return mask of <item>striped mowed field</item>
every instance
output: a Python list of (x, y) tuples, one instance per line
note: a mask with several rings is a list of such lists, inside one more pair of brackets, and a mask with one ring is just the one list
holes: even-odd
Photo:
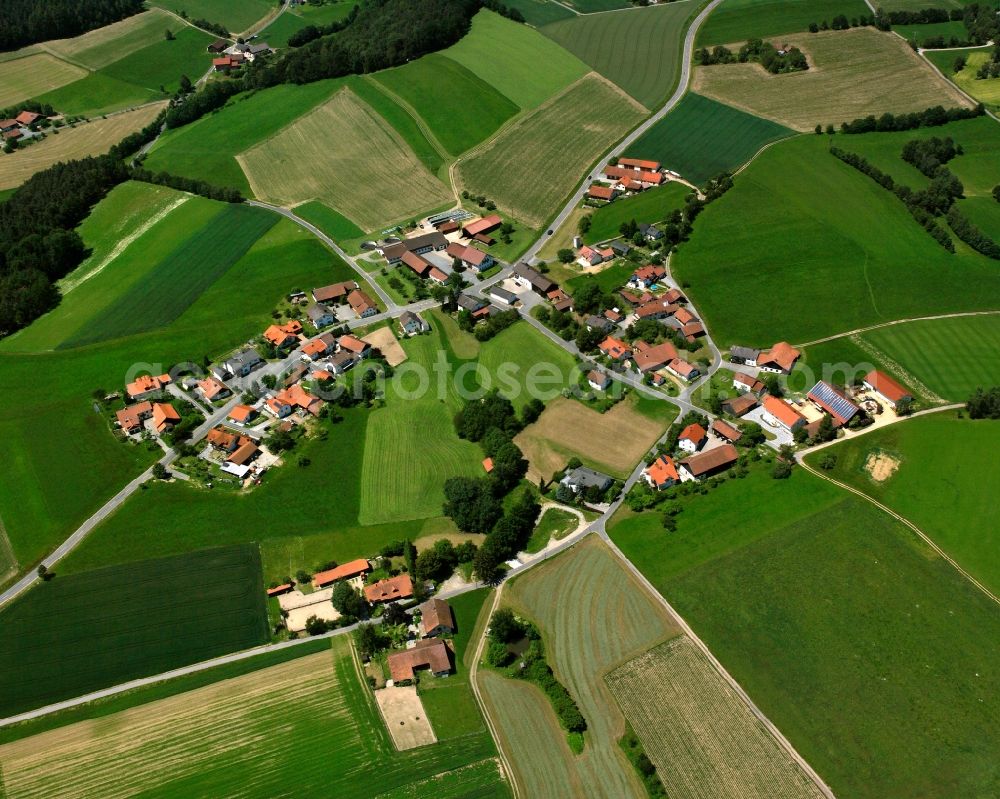
[(79, 64), (89, 69), (98, 70), (140, 49), (164, 39), (164, 32), (168, 27), (175, 32), (184, 25), (166, 12), (155, 8), (72, 38), (53, 40), (44, 44), (45, 49), (68, 61)]
[[(87, 75), (87, 70), (61, 60), (48, 53), (37, 52), (23, 57), (0, 62), (0, 106), (6, 107), (64, 85)], [(4, 174), (7, 169), (3, 169), (0, 174)]]
[(566, 90), (508, 126), (497, 136), (459, 162), (456, 172), (457, 189), (467, 189), (474, 194), (485, 194), (495, 201), (500, 208), (532, 228), (541, 228), (562, 201), (567, 199), (592, 163), (627, 131), (639, 123), (646, 113), (645, 108), (597, 73), (589, 73)]
[(350, 90), (342, 89), (329, 100), (267, 140), (236, 156), (256, 196), (280, 205), (293, 205), (315, 199), (323, 200), (366, 231), (403, 219), (447, 202), (453, 196), (445, 185), (428, 171), (398, 133)]

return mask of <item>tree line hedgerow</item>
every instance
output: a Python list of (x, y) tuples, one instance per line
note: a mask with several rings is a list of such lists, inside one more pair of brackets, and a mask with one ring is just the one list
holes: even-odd
[(809, 66), (805, 56), (797, 47), (779, 51), (772, 43), (758, 39), (751, 39), (746, 42), (735, 55), (725, 46), (716, 46), (710, 51), (706, 48), (697, 49), (694, 57), (696, 63), (705, 66), (718, 64), (756, 62), (769, 72), (775, 74), (807, 70)]
[(12, 50), (27, 45), (52, 39), (73, 37), (139, 13), (144, 10), (144, 0), (46, 0), (42, 3), (35, 0), (0, 0), (0, 51)]
[(871, 115), (848, 122), (843, 122), (840, 127), (840, 132), (846, 134), (860, 134), (874, 132), (895, 132), (911, 130), (920, 128), (941, 126), (955, 121), (974, 118), (985, 115), (985, 109), (982, 103), (973, 108), (954, 108), (946, 109), (939, 105), (917, 112), (895, 115), (887, 112), (877, 118)]

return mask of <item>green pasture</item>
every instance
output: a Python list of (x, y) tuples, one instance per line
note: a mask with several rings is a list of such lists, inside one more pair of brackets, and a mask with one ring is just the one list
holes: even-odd
[(1000, 204), (990, 196), (981, 195), (961, 200), (960, 208), (967, 218), (987, 235), (996, 241), (1000, 241)]
[(694, 11), (689, 3), (667, 3), (620, 14), (577, 16), (545, 26), (543, 32), (621, 88), (649, 109), (657, 108), (675, 88), (679, 76), (683, 35)]
[[(955, 413), (946, 411), (896, 424), (868, 435), (840, 443), (828, 451), (836, 455), (837, 463), (830, 475), (877, 499), (915, 524), (963, 567), (995, 593), (1000, 593), (1000, 548), (996, 526), (989, 523), (1000, 487), (1000, 471), (994, 468), (1000, 439), (1000, 425), (996, 421), (960, 419)], [(886, 455), (898, 461), (896, 471), (883, 482), (876, 482), (865, 468), (870, 456)], [(822, 453), (807, 458), (810, 465), (816, 466)]]
[(255, 545), (247, 545), (203, 550), (164, 560), (142, 561), (74, 575), (57, 574), (51, 581), (41, 583), (0, 614), (0, 639), (7, 656), (0, 663), (0, 674), (7, 689), (0, 704), (0, 712), (9, 715), (127, 681), (264, 643), (268, 637), (259, 551)]
[(155, 8), (67, 40), (57, 40), (49, 45), (57, 56), (68, 59), (89, 70), (98, 70), (140, 49), (164, 40), (165, 30), (169, 29), (175, 33), (186, 25), (161, 9)]
[(148, 89), (158, 95), (161, 86), (165, 87), (168, 93), (176, 91), (182, 74), (187, 74), (193, 83), (209, 68), (211, 62), (206, 47), (215, 39), (210, 34), (178, 23), (173, 30), (175, 38), (169, 41), (161, 37), (158, 42), (135, 52), (103, 68), (101, 73), (112, 78), (132, 83)]
[(626, 155), (633, 157), (660, 160), (666, 168), (677, 172), (696, 185), (702, 185), (709, 179), (724, 171), (731, 172), (744, 164), (767, 144), (796, 133), (777, 123), (753, 115), (695, 93), (689, 92), (674, 109), (628, 148)]
[[(994, 111), (1000, 108), (1000, 79), (977, 79), (976, 74), (979, 68), (991, 58), (991, 50), (987, 47), (953, 50), (925, 51), (924, 56), (961, 89)], [(965, 56), (968, 62), (959, 73), (954, 73), (954, 64), (959, 56)]]
[(322, 26), (343, 19), (349, 15), (355, 3), (350, 0), (340, 0), (319, 5), (308, 4), (289, 8), (272, 22), (260, 33), (259, 38), (276, 48), (287, 47), (289, 36), (308, 25)]
[(242, 257), (280, 218), (273, 212), (251, 206), (231, 204), (223, 207), (200, 228), (192, 232), (158, 260), (147, 257), (152, 263), (152, 269), (145, 279), (134, 284), (75, 334), (63, 342), (60, 347), (71, 348), (134, 335), (165, 327), (176, 319), (197, 300), (199, 296)]
[(960, 9), (976, 0), (886, 0), (882, 3), (882, 7), (887, 11), (908, 10), (916, 10), (928, 8), (937, 8)]
[(890, 361), (899, 364), (936, 394), (951, 402), (964, 402), (976, 389), (1000, 385), (1000, 360), (996, 357), (1000, 349), (1000, 315), (987, 315), (912, 322), (878, 329), (863, 334), (863, 339), (885, 354)]
[(681, 183), (671, 182), (662, 187), (650, 189), (637, 195), (617, 200), (591, 212), (591, 227), (583, 238), (586, 243), (592, 243), (618, 237), (621, 224), (633, 220), (640, 224), (645, 223), (663, 222), (673, 210), (682, 209), (685, 204), (685, 199), (691, 192), (691, 188)]
[(143, 87), (127, 81), (114, 78), (102, 72), (94, 72), (76, 81), (36, 97), (39, 102), (46, 103), (67, 114), (74, 115), (96, 116), (129, 106), (139, 105), (159, 98)]
[(512, 0), (506, 3), (507, 7), (520, 11), (528, 24), (538, 28), (552, 22), (568, 18), (573, 16), (573, 12), (554, 0)]
[(179, 13), (184, 10), (190, 19), (202, 19), (221, 24), (233, 33), (241, 33), (263, 18), (274, 8), (274, 4), (261, 0), (155, 0), (154, 5)]
[(329, 236), (338, 242), (349, 239), (356, 239), (364, 236), (364, 232), (348, 219), (321, 201), (310, 201), (294, 208), (294, 213), (303, 219), (313, 224)]
[(783, 482), (752, 474), (685, 502), (676, 533), (664, 533), (655, 512), (618, 521), (610, 535), (690, 624), (750, 696), (839, 796), (876, 799), (890, 795), (941, 797), (987, 795), (997, 789), (998, 777), (991, 753), (996, 750), (998, 698), (995, 669), (1000, 624), (995, 605), (901, 525), (870, 504), (804, 473)]
[[(158, 448), (119, 442), (93, 407), (92, 392), (118, 390), (135, 364), (158, 373), (179, 362), (226, 356), (237, 344), (261, 333), (277, 301), (291, 291), (346, 279), (354, 273), (304, 229), (282, 220), (257, 242), (242, 259), (218, 279), (176, 320), (164, 329), (116, 342), (75, 350), (19, 352), (15, 347), (21, 337), (5, 340), (0, 348), (0, 382), (5, 385), (33, 385), (37, 400), (27, 405), (10, 392), (0, 395), (0, 453), (4, 460), (4, 480), (0, 481), (0, 515), (23, 569), (29, 568), (162, 453)], [(141, 512), (118, 538), (108, 542), (102, 556), (90, 560), (91, 567), (147, 557), (147, 547), (159, 548), (155, 554), (172, 554), (221, 543), (215, 512), (206, 507), (203, 534), (196, 545), (174, 545), (173, 536), (135, 536), (135, 529), (149, 529)], [(108, 306), (119, 297), (113, 264), (66, 297), (64, 309), (78, 299), (101, 312), (100, 291), (106, 291)], [(50, 349), (57, 341), (58, 325), (51, 332), (38, 349)], [(157, 226), (142, 238), (137, 250), (156, 240)], [(135, 496), (147, 497), (158, 494), (159, 484)], [(233, 529), (229, 539), (244, 543), (255, 538), (239, 538)], [(200, 495), (184, 487), (186, 497), (179, 504)], [(89, 301), (84, 294), (85, 288), (95, 293)]]
[(564, 286), (574, 295), (580, 288), (591, 283), (596, 283), (604, 293), (614, 292), (625, 284), (638, 267), (630, 261), (620, 260), (594, 274), (582, 274), (565, 281)]
[(576, 9), (580, 12), (585, 14), (631, 8), (627, 0), (567, 0), (566, 4)]
[(944, 38), (946, 46), (953, 36), (961, 41), (968, 41), (968, 32), (964, 24), (961, 20), (940, 23), (909, 25), (896, 25), (892, 27), (893, 31), (901, 36), (909, 42), (921, 46), (926, 39), (940, 36)]
[[(700, 214), (689, 242), (679, 249), (674, 261), (674, 276), (690, 284), (689, 291), (719, 344), (768, 345), (776, 340), (805, 341), (885, 321), (916, 316), (996, 307), (1000, 299), (1000, 276), (995, 263), (962, 247), (953, 255), (943, 250), (912, 218), (902, 203), (872, 180), (828, 154), (826, 136), (801, 136), (780, 143), (762, 153), (735, 181), (734, 187)], [(777, 310), (763, 323), (747, 308), (772, 306)], [(837, 140), (844, 146), (859, 149), (852, 136)]]
[(821, 24), (825, 20), (829, 22), (839, 14), (847, 15), (848, 19), (871, 15), (871, 11), (862, 0), (726, 0), (714, 10), (698, 32), (696, 40), (698, 47), (741, 42), (751, 38), (763, 38), (781, 34), (807, 31), (811, 22)]
[(414, 108), (447, 151), (453, 155), (458, 155), (489, 137), (508, 119), (518, 112), (519, 108), (490, 85), (457, 62), (438, 54), (434, 53), (400, 67), (377, 73), (375, 79)]
[(495, 387), (511, 400), (516, 409), (520, 410), (533, 396), (529, 387), (534, 384), (539, 399), (546, 402), (560, 395), (563, 388), (576, 383), (576, 363), (571, 355), (525, 323), (517, 323), (497, 336), (481, 345), (478, 360), (483, 369), (480, 373), (480, 384), (485, 388)]
[(457, 43), (442, 53), (461, 64), (491, 85), (523, 109), (533, 108), (584, 75), (590, 69), (585, 63), (536, 31), (484, 9), (474, 17), (471, 31)]

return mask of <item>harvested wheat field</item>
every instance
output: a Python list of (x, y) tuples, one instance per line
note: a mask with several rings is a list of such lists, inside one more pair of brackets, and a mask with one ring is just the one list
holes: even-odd
[(163, 40), (165, 30), (169, 28), (175, 33), (186, 24), (161, 9), (151, 9), (72, 38), (52, 40), (43, 44), (43, 48), (69, 60), (94, 70), (104, 67), (142, 48)]
[(503, 129), (500, 134), (459, 162), (456, 173), (457, 188), (489, 196), (499, 207), (533, 228), (540, 228), (574, 189), (593, 162), (627, 131), (639, 123), (647, 113), (644, 108), (609, 81), (595, 73), (589, 73), (558, 95)]
[(36, 53), (13, 59), (0, 63), (0, 107), (7, 107), (57, 88), (88, 75), (85, 69), (63, 61), (47, 53)]
[(611, 671), (605, 679), (665, 785), (668, 795), (674, 799), (807, 799), (823, 795), (772, 736), (689, 638), (681, 636), (661, 645)]
[(757, 115), (771, 119), (799, 131), (812, 131), (816, 124), (839, 126), (841, 122), (872, 115), (918, 111), (940, 104), (946, 107), (969, 106), (969, 101), (951, 84), (939, 76), (897, 36), (870, 28), (857, 28), (845, 31), (830, 31), (782, 36), (779, 43), (797, 46), (806, 54), (810, 67), (808, 71), (772, 76), (756, 63), (739, 63), (695, 68), (692, 90)]
[(264, 142), (237, 156), (255, 195), (261, 199), (289, 206), (316, 199), (326, 202), (363, 229), (373, 230), (449, 202), (453, 196), (445, 185), (430, 173), (395, 130), (369, 106), (345, 88), (329, 100)]
[(559, 397), (550, 402), (538, 420), (520, 433), (514, 439), (529, 461), (528, 479), (536, 483), (540, 476), (547, 480), (556, 472), (564, 468), (568, 459), (575, 455), (587, 463), (614, 476), (625, 477), (664, 431), (666, 426), (638, 412), (634, 398), (627, 398), (602, 414), (573, 399)]
[(395, 336), (391, 327), (382, 327), (362, 337), (362, 340), (368, 343), (374, 348), (379, 350), (390, 366), (395, 367), (407, 360), (406, 353)]
[(111, 145), (150, 123), (164, 107), (165, 103), (157, 103), (134, 110), (70, 127), (62, 128), (60, 133), (50, 132), (44, 140), (0, 156), (0, 190), (18, 187), (34, 174), (58, 162), (105, 153)]

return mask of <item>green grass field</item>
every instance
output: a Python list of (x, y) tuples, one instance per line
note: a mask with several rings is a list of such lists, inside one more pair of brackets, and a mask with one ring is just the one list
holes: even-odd
[[(783, 339), (798, 343), (892, 319), (995, 307), (1000, 299), (1000, 277), (993, 263), (963, 247), (954, 254), (947, 253), (924, 232), (897, 199), (868, 178), (827, 153), (826, 137), (802, 136), (780, 143), (764, 152), (736, 180), (734, 188), (702, 212), (689, 242), (679, 249), (674, 262), (674, 276), (689, 283), (691, 295), (720, 346), (737, 343), (763, 345)], [(762, 324), (747, 308), (768, 306), (777, 297), (783, 310)], [(855, 136), (837, 142), (856, 150)], [(780, 206), (779, 216), (770, 209)]]
[(936, 8), (961, 9), (975, 0), (886, 0), (882, 6), (886, 11), (907, 10), (912, 10), (928, 8)]
[(155, 5), (176, 12), (185, 11), (191, 19), (202, 19), (221, 24), (233, 33), (241, 33), (263, 18), (273, 9), (274, 5), (263, 0), (191, 0), (156, 0)]
[(496, 91), (493, 87), (458, 63), (438, 54), (431, 54), (404, 66), (377, 73), (375, 79), (414, 108), (447, 151), (453, 155), (458, 155), (489, 137), (508, 119), (518, 112), (518, 106)]
[(807, 31), (811, 22), (820, 24), (825, 20), (830, 21), (839, 14), (844, 14), (849, 18), (870, 15), (870, 11), (862, 0), (725, 0), (708, 18), (697, 34), (697, 45), (704, 46), (741, 42), (751, 38), (763, 38), (779, 34)]
[(290, 36), (307, 25), (323, 25), (340, 20), (348, 16), (355, 4), (349, 0), (338, 0), (334, 2), (329, 2), (318, 6), (309, 4), (289, 8), (272, 22), (260, 33), (260, 37), (273, 47), (286, 47)]
[[(33, 799), (49, 791), (73, 799), (85, 798), (96, 784), (102, 796), (114, 799), (148, 792), (160, 795), (223, 795), (238, 790), (248, 797), (270, 797), (283, 793), (292, 782), (307, 796), (329, 791), (336, 795), (408, 797), (425, 796), (429, 790), (442, 799), (476, 796), (488, 799), (510, 796), (493, 760), (496, 752), (486, 731), (403, 752), (396, 752), (368, 689), (361, 680), (346, 635), (325, 650), (96, 720), (83, 722), (2, 747), (7, 793)], [(37, 758), (40, 748), (55, 757)], [(84, 753), (80, 759), (69, 755), (75, 751)]]
[(153, 172), (164, 170), (177, 175), (206, 180), (216, 185), (231, 186), (249, 194), (250, 187), (242, 170), (235, 159), (236, 155), (277, 133), (289, 123), (328, 98), (343, 84), (337, 80), (314, 82), (300, 86), (285, 84), (248, 95), (244, 94), (234, 98), (222, 109), (206, 116), (196, 122), (168, 132), (159, 138), (144, 165)]
[(555, 722), (548, 702), (544, 699), (514, 715), (505, 699), (525, 693), (518, 681), (502, 678), (482, 682), (486, 703), (499, 709), (500, 737), (506, 741), (526, 796), (565, 797), (592, 796), (637, 797), (645, 795), (630, 764), (625, 760), (617, 743), (625, 719), (602, 682), (604, 672), (680, 632), (662, 607), (630, 575), (614, 554), (593, 536), (550, 561), (513, 580), (505, 589), (504, 602), (536, 622), (545, 640), (547, 661), (578, 705), (587, 722), (586, 742), (583, 754), (574, 758), (565, 743), (565, 734)]
[[(460, 188), (488, 196), (501, 208), (531, 227), (540, 228), (577, 185), (580, 178), (596, 159), (626, 132), (642, 119), (644, 112), (622, 92), (597, 76), (590, 75), (532, 113), (521, 118), (483, 147), (459, 162), (456, 176)], [(601, 108), (603, 113), (595, 117), (592, 108)], [(552, 171), (551, 164), (560, 163), (560, 170)]]
[(638, 223), (651, 223), (664, 221), (673, 210), (683, 208), (685, 204), (684, 200), (691, 192), (690, 188), (680, 183), (672, 182), (662, 187), (649, 190), (637, 195), (617, 200), (591, 213), (591, 227), (583, 237), (585, 242), (590, 243), (602, 241), (619, 236), (619, 229), (622, 223), (634, 220)]
[(630, 261), (620, 259), (596, 274), (580, 274), (563, 282), (572, 295), (580, 288), (592, 282), (596, 282), (603, 292), (610, 293), (624, 285), (637, 267)]
[(574, 13), (562, 5), (552, 0), (512, 0), (505, 5), (521, 12), (528, 24), (537, 28), (556, 21), (572, 17)]
[(679, 76), (683, 35), (693, 11), (689, 4), (669, 3), (633, 11), (625, 14), (578, 16), (546, 26), (543, 32), (627, 92), (635, 99), (651, 110), (660, 106), (675, 87)]
[(580, 13), (597, 13), (607, 11), (630, 8), (626, 0), (567, 0), (567, 4), (578, 10)]
[(968, 41), (968, 32), (964, 24), (961, 20), (920, 25), (899, 25), (893, 26), (892, 30), (907, 40), (921, 46), (926, 39), (940, 36), (944, 38), (946, 45), (952, 37), (962, 41)]
[[(291, 291), (346, 279), (355, 274), (305, 230), (281, 220), (167, 328), (118, 342), (74, 350), (50, 351), (69, 333), (58, 319), (77, 317), (72, 306), (81, 304), (80, 322), (101, 313), (130, 288), (129, 270), (146, 268), (148, 253), (168, 252), (200, 225), (174, 227), (174, 219), (183, 220), (188, 206), (223, 206), (194, 197), (151, 228), (97, 274), (71, 292), (57, 310), (0, 344), (0, 381), (5, 385), (33, 385), (37, 400), (26, 405), (9, 392), (0, 397), (0, 453), (4, 461), (4, 480), (0, 481), (0, 514), (22, 568), (30, 568), (158, 455), (140, 446), (120, 444), (92, 408), (91, 393), (119, 388), (132, 365), (147, 363), (155, 371), (167, 370), (173, 363), (225, 356), (238, 343), (260, 333), (277, 301)], [(204, 529), (195, 530), (178, 548), (170, 537), (153, 540), (125, 532), (89, 563), (91, 567), (147, 557), (146, 546), (159, 547), (157, 554), (171, 554), (220, 543), (215, 512), (205, 505)], [(127, 199), (111, 194), (106, 226), (83, 225), (84, 241), (97, 252), (110, 252), (123, 233), (111, 220)], [(256, 539), (252, 535), (242, 539), (234, 529), (227, 534), (238, 543)]]
[(157, 98), (148, 89), (126, 81), (111, 77), (101, 72), (94, 72), (76, 81), (36, 97), (39, 102), (46, 103), (65, 113), (92, 116), (103, 114), (127, 106), (141, 104)]
[(529, 553), (535, 553), (544, 549), (552, 538), (560, 539), (575, 529), (579, 521), (576, 515), (567, 511), (553, 507), (544, 511), (525, 549)]
[(694, 498), (678, 517), (678, 532), (667, 535), (655, 513), (623, 518), (610, 531), (615, 541), (692, 626), (750, 696), (838, 795), (866, 799), (894, 795), (938, 797), (988, 795), (999, 787), (991, 752), (996, 749), (997, 677), (988, 664), (996, 662), (999, 620), (994, 605), (904, 528), (871, 505), (805, 473), (780, 482), (754, 470), (745, 480), (732, 480), (704, 496)]
[(434, 389), (432, 366), (443, 346), (440, 330), (434, 330), (431, 335), (409, 339), (403, 344), (410, 366), (401, 366), (398, 380), (394, 379), (386, 389), (386, 406), (370, 413), (364, 437), (364, 458), (360, 473), (361, 495), (359, 522), (364, 525), (439, 516), (444, 499), (443, 484), (447, 477), (460, 475), (475, 476), (482, 474), (482, 451), (475, 443), (458, 439), (451, 418), (462, 405), (453, 385), (449, 380), (447, 396), (441, 399)]
[(536, 31), (483, 9), (474, 17), (471, 31), (457, 43), (442, 53), (461, 64), (488, 83), (523, 109), (534, 108), (585, 74), (589, 69), (583, 62)]
[(793, 131), (775, 122), (761, 118), (690, 91), (672, 112), (660, 120), (628, 149), (626, 156), (659, 160), (669, 169), (676, 171), (695, 184), (700, 185), (723, 171), (732, 171), (744, 164), (766, 145), (785, 137), (795, 135)]
[(152, 259), (152, 269), (147, 278), (135, 284), (59, 346), (69, 348), (135, 335), (167, 326), (176, 319), (199, 298), (205, 290), (248, 252), (251, 247), (277, 223), (279, 217), (270, 211), (243, 205), (227, 205), (221, 207), (201, 228), (192, 232), (175, 247), (157, 260)]
[[(837, 455), (837, 464), (829, 475), (877, 499), (917, 525), (964, 568), (995, 593), (1000, 593), (1000, 550), (997, 539), (997, 529), (984, 521), (991, 517), (994, 498), (1000, 490), (1000, 473), (992, 466), (1000, 439), (1000, 426), (997, 422), (960, 419), (952, 412), (943, 412), (897, 424), (864, 437), (844, 442), (829, 450)], [(883, 455), (899, 462), (893, 474), (881, 482), (875, 481), (867, 469), (868, 457)], [(809, 458), (809, 463), (815, 467), (818, 455)]]
[(891, 361), (900, 365), (936, 394), (947, 400), (964, 402), (976, 388), (986, 388), (1000, 384), (1000, 364), (995, 356), (1000, 346), (1000, 315), (991, 315), (913, 322), (879, 329), (863, 334), (863, 340), (874, 346)]
[(86, 75), (86, 70), (56, 58), (47, 53), (35, 53), (0, 63), (0, 107), (6, 107), (66, 84)]
[[(990, 59), (990, 48), (982, 47), (943, 51), (925, 51), (925, 57), (940, 69), (943, 74), (961, 89), (994, 111), (1000, 108), (1000, 79), (976, 79), (977, 70)], [(957, 58), (964, 55), (967, 59), (966, 66), (956, 74), (953, 66)]]
[(263, 643), (268, 639), (259, 551), (254, 545), (198, 551), (166, 560), (137, 562), (75, 575), (56, 574), (55, 579), (37, 586), (0, 615), (4, 651), (8, 653), (0, 667), (4, 684), (9, 688), (0, 706), (2, 714), (13, 714), (130, 680)]
[(315, 225), (332, 238), (338, 241), (363, 237), (365, 232), (344, 216), (323, 203), (318, 201), (310, 201), (294, 208), (295, 214)]
[(90, 70), (98, 70), (136, 51), (163, 40), (166, 28), (176, 32), (185, 25), (170, 14), (158, 8), (153, 8), (138, 14), (127, 17), (117, 22), (94, 29), (76, 37), (46, 42), (46, 49), (51, 50), (55, 55)]
[(186, 74), (193, 81), (202, 75), (211, 64), (206, 48), (214, 40), (211, 34), (180, 24), (174, 26), (175, 40), (167, 41), (161, 36), (159, 41), (108, 65), (101, 70), (102, 74), (146, 88), (160, 96), (159, 87), (164, 86), (168, 93), (176, 91), (181, 74)]

